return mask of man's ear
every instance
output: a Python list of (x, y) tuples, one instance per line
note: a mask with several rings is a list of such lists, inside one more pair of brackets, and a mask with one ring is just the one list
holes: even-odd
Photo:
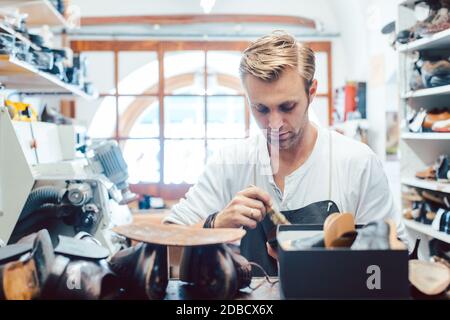
[(312, 83), (309, 89), (309, 102), (311, 103), (313, 100), (317, 92), (317, 86), (318, 84), (316, 79), (313, 79)]

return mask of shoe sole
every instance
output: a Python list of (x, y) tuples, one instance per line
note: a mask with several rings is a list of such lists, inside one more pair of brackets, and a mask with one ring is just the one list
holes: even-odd
[(436, 263), (424, 261), (414, 260), (409, 260), (409, 280), (418, 290), (427, 295), (436, 295), (442, 293), (450, 284), (450, 269), (446, 266), (440, 263)]

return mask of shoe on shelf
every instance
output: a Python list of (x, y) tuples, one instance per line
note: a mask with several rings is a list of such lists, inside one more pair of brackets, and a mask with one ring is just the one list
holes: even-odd
[(447, 155), (440, 155), (435, 163), (431, 166), (422, 171), (417, 172), (415, 176), (416, 178), (423, 179), (433, 180), (446, 183), (450, 182), (449, 174), (450, 168), (449, 160)]
[(431, 166), (422, 171), (417, 172), (415, 176), (417, 177), (415, 178), (423, 179), (434, 180), (436, 176), (436, 171), (434, 166), (435, 165)]
[(436, 178), (438, 182), (442, 182), (446, 183), (450, 182), (448, 175), (450, 170), (449, 159), (447, 155), (440, 155), (438, 159), (436, 165)]
[(421, 72), (422, 78), (424, 85), (428, 88), (446, 85), (450, 83), (450, 62), (448, 58), (435, 61), (425, 60), (421, 68)]
[(450, 210), (442, 208), (441, 208), (436, 211), (436, 216), (431, 225), (431, 226), (434, 230), (443, 232), (447, 234), (450, 234)]
[(420, 193), (415, 189), (413, 188), (409, 188), (408, 191), (406, 191), (402, 192), (402, 199), (407, 201), (414, 202), (419, 202), (424, 200), (424, 199)]
[(417, 133), (422, 132), (423, 128), (423, 124), (425, 119), (427, 116), (427, 111), (423, 109), (421, 109), (417, 112), (412, 112), (408, 117), (408, 121), (407, 126), (410, 132)]
[(449, 133), (450, 131), (450, 118), (448, 119), (434, 122), (432, 126), (432, 131), (435, 132), (440, 132)]
[(433, 131), (432, 129), (435, 124), (442, 121), (449, 120), (450, 120), (450, 113), (446, 110), (433, 110), (429, 112), (428, 113), (425, 118), (422, 125), (423, 129), (424, 132), (428, 132)]

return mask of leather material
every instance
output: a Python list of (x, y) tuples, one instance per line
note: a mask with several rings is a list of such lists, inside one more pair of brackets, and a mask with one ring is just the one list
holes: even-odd
[[(108, 267), (105, 260), (96, 261), (82, 260), (68, 260), (64, 257), (58, 260), (57, 269), (52, 275), (52, 285), (47, 286), (42, 299), (47, 299), (70, 300), (74, 299), (79, 300), (97, 300), (117, 297), (119, 290), (119, 283), (117, 278)], [(63, 273), (59, 274), (63, 268)]]
[(166, 246), (149, 244), (144, 243), (140, 243), (135, 246), (120, 251), (113, 256), (108, 263), (110, 267), (118, 276), (125, 289), (125, 298), (138, 299), (162, 299), (165, 295), (168, 282), (168, 259)]
[(92, 242), (84, 240), (63, 236), (58, 236), (59, 242), (55, 249), (55, 253), (63, 254), (69, 256), (81, 258), (92, 259), (106, 259), (109, 255), (109, 251), (105, 248)]
[(200, 228), (196, 228), (171, 224), (148, 224), (143, 225), (134, 223), (135, 224), (124, 225), (113, 228), (113, 231), (130, 239), (143, 242), (162, 245), (183, 246), (189, 246), (208, 245), (233, 242), (241, 239), (246, 233), (244, 229), (228, 228), (220, 228), (214, 229)]
[(180, 280), (187, 282), (193, 285), (192, 290), (192, 295), (198, 298), (207, 299), (232, 299), (236, 294), (239, 286), (238, 275), (235, 268), (233, 260), (224, 245), (211, 245), (207, 246), (189, 247), (184, 248), (180, 268)]

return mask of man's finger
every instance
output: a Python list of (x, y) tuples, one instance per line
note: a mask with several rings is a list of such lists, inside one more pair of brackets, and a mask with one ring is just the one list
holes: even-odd
[(257, 187), (253, 186), (251, 186), (237, 193), (244, 196), (262, 201), (265, 205), (266, 206), (271, 207), (272, 205), (272, 201), (270, 195), (265, 191)]
[(242, 209), (242, 214), (249, 218), (259, 222), (263, 220), (264, 216), (260, 209), (256, 209), (248, 206), (244, 206)]
[(252, 229), (255, 229), (257, 225), (257, 222), (254, 220), (247, 217), (243, 215), (240, 215), (237, 219), (238, 223), (242, 226)]
[(266, 207), (264, 203), (260, 200), (255, 199), (247, 197), (242, 195), (239, 200), (240, 200), (240, 204), (245, 205), (245, 206), (259, 210), (264, 216), (266, 212)]

